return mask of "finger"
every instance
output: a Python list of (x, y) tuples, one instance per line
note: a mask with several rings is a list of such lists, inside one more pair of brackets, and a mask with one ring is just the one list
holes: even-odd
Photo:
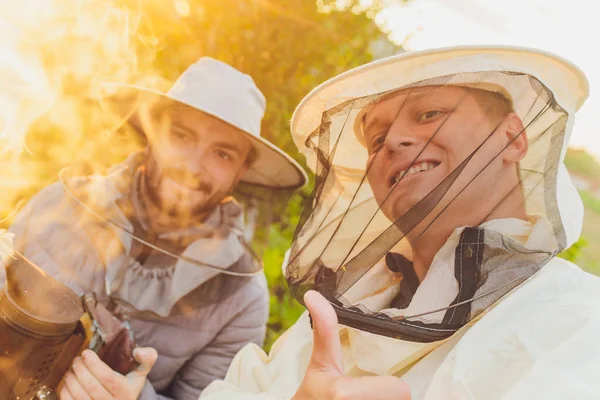
[(369, 377), (349, 378), (339, 379), (336, 383), (335, 393), (337, 397), (349, 400), (362, 400), (366, 399), (373, 400), (411, 400), (410, 388), (405, 382), (398, 378), (391, 376), (385, 376), (383, 377)]
[(342, 349), (339, 337), (339, 333), (336, 313), (331, 305), (322, 295), (315, 291), (309, 291), (304, 295), (304, 300), (312, 318), (313, 322), (313, 332), (314, 340), (311, 361), (312, 366), (321, 370), (338, 374), (343, 376), (342, 357)]
[(101, 384), (109, 393), (112, 397), (119, 398), (123, 391), (127, 389), (127, 382), (124, 376), (113, 370), (100, 359), (97, 354), (89, 350), (85, 350), (82, 354), (83, 363), (89, 371)]
[(66, 385), (65, 383), (59, 393), (59, 400), (75, 400), (73, 397), (70, 393)]
[(64, 378), (65, 388), (67, 389), (70, 396), (72, 398), (75, 400), (91, 400), (90, 396), (85, 392), (84, 388), (83, 388), (73, 372), (69, 371)]
[(77, 357), (73, 362), (72, 369), (78, 381), (89, 396), (94, 400), (111, 400), (112, 396), (107, 390), (89, 370), (85, 365), (81, 357)]
[(156, 350), (152, 348), (136, 348), (133, 353), (134, 357), (140, 364), (137, 368), (128, 374), (127, 377), (131, 379), (145, 378), (148, 374), (155, 363), (157, 359), (158, 355)]

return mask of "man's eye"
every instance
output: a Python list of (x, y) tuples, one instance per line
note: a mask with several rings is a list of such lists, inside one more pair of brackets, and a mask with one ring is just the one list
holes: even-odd
[(191, 138), (191, 135), (185, 131), (173, 129), (172, 131), (171, 129), (171, 135), (176, 138), (178, 139), (187, 140)]
[(232, 159), (231, 155), (226, 152), (218, 149), (216, 153), (218, 157), (224, 160), (226, 160), (228, 161)]
[(384, 144), (386, 139), (386, 133), (382, 133), (372, 139), (371, 144), (371, 148), (372, 150), (376, 150)]
[(434, 118), (442, 114), (442, 111), (436, 110), (431, 110), (433, 111), (428, 111), (420, 114), (417, 119), (418, 122), (423, 122)]

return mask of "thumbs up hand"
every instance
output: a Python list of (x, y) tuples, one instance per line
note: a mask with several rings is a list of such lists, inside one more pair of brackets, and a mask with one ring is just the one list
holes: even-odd
[(343, 372), (342, 357), (342, 349), (339, 337), (337, 316), (333, 308), (323, 296), (314, 291), (310, 291), (305, 294), (304, 299), (313, 321), (314, 342), (312, 356), (303, 381), (292, 400), (411, 400), (410, 389), (407, 384), (395, 377), (345, 377)]

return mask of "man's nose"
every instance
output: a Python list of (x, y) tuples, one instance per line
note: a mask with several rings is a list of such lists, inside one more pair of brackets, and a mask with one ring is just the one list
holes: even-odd
[(393, 126), (388, 133), (386, 137), (385, 144), (386, 150), (391, 153), (401, 152), (417, 144), (418, 140), (414, 135), (411, 135), (393, 128)]
[(186, 156), (181, 159), (180, 161), (186, 172), (193, 175), (200, 174), (204, 172), (206, 168), (207, 158), (206, 150), (200, 146), (196, 146), (195, 148), (190, 147), (191, 151), (187, 152)]

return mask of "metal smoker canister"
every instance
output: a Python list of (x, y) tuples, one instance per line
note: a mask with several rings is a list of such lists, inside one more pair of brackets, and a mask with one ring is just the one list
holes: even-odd
[(49, 399), (54, 397), (53, 392), (70, 366), (72, 359), (78, 355), (85, 338), (85, 333), (79, 321), (83, 311), (80, 299), (73, 291), (48, 275), (21, 255), (15, 254), (16, 259), (6, 269), (6, 285), (0, 289), (0, 400), (14, 400)]

